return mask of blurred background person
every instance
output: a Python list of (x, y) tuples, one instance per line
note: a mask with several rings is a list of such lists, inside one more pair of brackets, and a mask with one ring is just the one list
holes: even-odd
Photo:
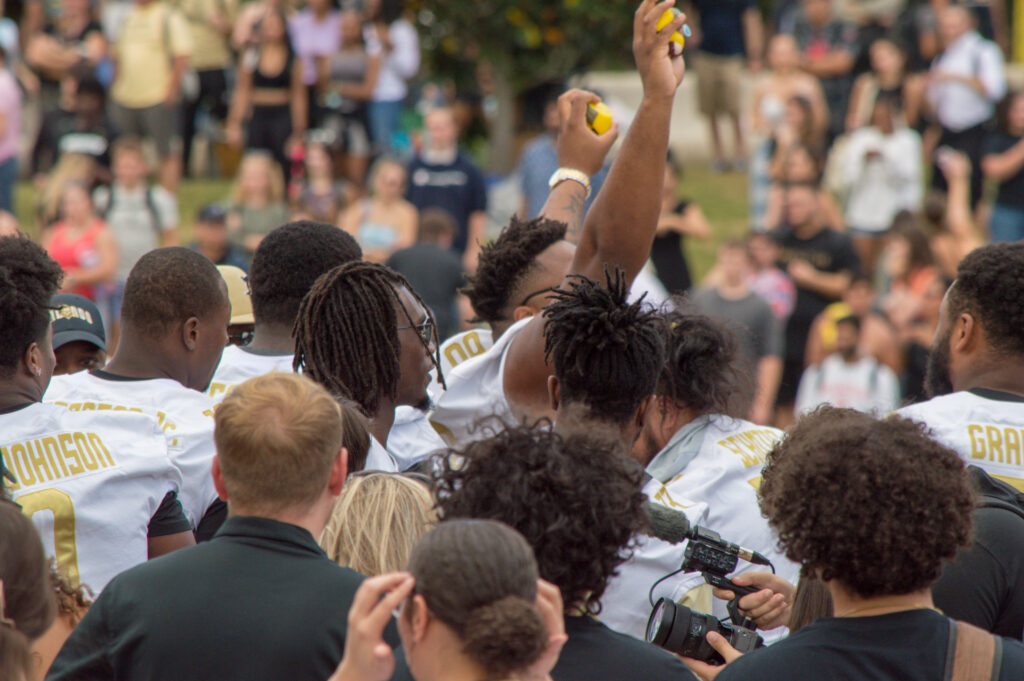
[(688, 237), (701, 241), (709, 239), (712, 234), (711, 227), (700, 206), (688, 199), (679, 196), (679, 185), (684, 170), (673, 155), (669, 153), (666, 162), (661, 208), (657, 230), (652, 244), (650, 258), (658, 278), (668, 293), (686, 293), (693, 284), (684, 244)]
[(22, 98), (21, 91), (14, 75), (9, 68), (5, 51), (0, 46), (0, 210), (10, 212), (14, 210), (14, 188), (18, 175), (18, 144), (22, 129)]
[(487, 220), (487, 193), (483, 173), (458, 147), (458, 131), (453, 110), (445, 108), (434, 108), (423, 117), (426, 137), (424, 149), (408, 165), (409, 182), (405, 197), (419, 210), (434, 206), (446, 210), (455, 218), (458, 228), (452, 249), (463, 258), (463, 265), (467, 272), (475, 271), (481, 243), (484, 239)]
[(1018, 241), (1024, 238), (1024, 92), (1017, 91), (1008, 94), (998, 109), (998, 130), (989, 132), (981, 165), (985, 177), (998, 183), (998, 191), (993, 204), (989, 221), (989, 233), (992, 241)]
[(405, 9), (403, 0), (367, 0), (365, 8), (367, 19), (371, 23), (375, 38), (382, 48), (382, 60), (378, 79), (368, 106), (368, 114), (371, 137), (378, 153), (393, 154), (397, 151), (395, 144), (400, 122), (403, 103), (408, 94), (408, 82), (416, 76), (420, 66), (420, 49), (419, 36), (413, 23), (414, 19)]
[(110, 91), (112, 116), (120, 133), (134, 135), (151, 141), (155, 146), (160, 163), (159, 182), (170, 191), (176, 191), (181, 174), (181, 131), (180, 126), (182, 86), (188, 61), (193, 51), (192, 37), (187, 22), (177, 9), (160, 0), (135, 0), (121, 27), (114, 52), (116, 62), (115, 77)]
[(231, 265), (247, 272), (250, 265), (250, 259), (245, 250), (232, 242), (227, 226), (227, 212), (223, 205), (215, 202), (204, 206), (200, 209), (193, 227), (193, 241), (189, 247), (205, 256), (216, 265)]
[(419, 480), (408, 475), (377, 472), (361, 472), (350, 475), (335, 504), (331, 517), (318, 542), (332, 560), (367, 576), (374, 576), (403, 569), (407, 566), (413, 549), (420, 539), (438, 521), (433, 498), (424, 478)]
[(306, 136), (314, 138), (306, 143), (304, 163), (305, 174), (295, 196), (290, 196), (293, 212), (300, 214), (309, 219), (333, 224), (339, 219), (342, 213), (355, 199), (357, 190), (353, 184), (344, 179), (335, 177), (333, 161), (327, 147), (322, 141), (320, 131), (312, 131)]
[(382, 57), (379, 42), (365, 40), (361, 16), (355, 10), (344, 10), (339, 19), (340, 42), (338, 50), (317, 59), (318, 78), (317, 86), (323, 111), (322, 126), (334, 133), (335, 142), (333, 148), (337, 156), (336, 166), (347, 179), (360, 189), (365, 185), (366, 173), (371, 153), (367, 104), (372, 96), (378, 79)]
[[(745, 64), (752, 74), (760, 72), (764, 47), (764, 32), (759, 8), (753, 0), (691, 0), (686, 8), (688, 22), (695, 31), (690, 43), (698, 48), (695, 66), (698, 79), (698, 101), (701, 113), (707, 119), (710, 129), (713, 167), (719, 173), (731, 168), (738, 172), (746, 171), (746, 151), (740, 115), (741, 80)], [(731, 159), (727, 159), (719, 124), (719, 116), (727, 117), (731, 125), (735, 147)]]
[(182, 124), (182, 164), (184, 177), (191, 177), (192, 144), (200, 121), (199, 116), (201, 111), (206, 124), (205, 129), (210, 132), (223, 123), (228, 113), (229, 97), (228, 77), (234, 66), (234, 58), (229, 41), (239, 9), (239, 0), (178, 0), (177, 6), (187, 21), (193, 44), (193, 50), (189, 60), (190, 76), (193, 82), (183, 91)]
[(32, 171), (36, 187), (44, 187), (48, 179), (48, 174), (54, 171), (65, 154), (80, 154), (88, 156), (94, 160), (95, 180), (105, 185), (111, 181), (111, 152), (117, 133), (106, 111), (106, 92), (104, 86), (91, 75), (83, 75), (80, 69), (75, 69), (61, 80), (62, 94), (70, 100), (70, 109), (63, 109), (63, 103), (44, 113), (31, 154)]
[(926, 197), (923, 213), (929, 226), (929, 241), (937, 264), (944, 277), (955, 279), (958, 264), (966, 255), (984, 243), (976, 224), (970, 202), (970, 188), (971, 166), (970, 159), (964, 154), (947, 148), (936, 153), (936, 163), (948, 187), (947, 193), (935, 192)]
[(107, 62), (105, 70), (99, 67), (109, 59), (109, 45), (102, 28), (93, 16), (93, 3), (89, 0), (63, 0), (54, 4), (58, 9), (57, 15), (51, 19), (46, 19), (38, 31), (29, 31), (24, 35), (25, 61), (38, 77), (39, 85), (40, 106), (45, 111), (51, 110), (57, 103), (60, 96), (60, 82), (68, 71), (83, 63), (98, 76), (102, 75), (109, 86), (111, 73)]
[(265, 151), (250, 151), (242, 158), (234, 184), (231, 190), (227, 222), (229, 233), (234, 243), (242, 248), (249, 254), (253, 253), (264, 236), (272, 230), (288, 221), (288, 211), (285, 201), (284, 180), (271, 155)]
[(236, 18), (230, 40), (232, 47), (238, 54), (255, 45), (259, 42), (259, 26), (262, 19), (271, 12), (280, 12), (286, 17), (292, 17), (295, 3), (291, 0), (254, 0), (249, 2), (243, 3)]
[(901, 111), (903, 120), (908, 127), (917, 128), (923, 104), (924, 80), (916, 75), (907, 72), (905, 53), (893, 39), (883, 37), (873, 41), (868, 48), (870, 71), (862, 74), (855, 80), (851, 94), (846, 122), (846, 131), (851, 132), (861, 127), (872, 125), (875, 103), (880, 99), (887, 99), (895, 110)]
[[(277, 163), (283, 181), (288, 175), (290, 167), (289, 150), (302, 139), (308, 120), (308, 103), (301, 62), (296, 58), (288, 33), (285, 15), (280, 9), (270, 9), (258, 22), (258, 42), (246, 50), (240, 58), (235, 89), (224, 133), (229, 143), (237, 148), (242, 148), (267, 151)], [(243, 136), (242, 124), (248, 118), (248, 132)]]
[(396, 251), (413, 245), (416, 240), (418, 214), (417, 207), (402, 197), (406, 187), (406, 172), (402, 165), (393, 159), (382, 158), (375, 163), (369, 175), (370, 194), (349, 206), (341, 216), (341, 228), (353, 236), (361, 246), (366, 260), (383, 263)]
[(288, 20), (288, 30), (295, 53), (301, 62), (303, 83), (307, 89), (309, 127), (318, 127), (321, 122), (322, 111), (317, 97), (318, 79), (318, 62), (336, 53), (341, 45), (340, 17), (335, 0), (307, 0), (303, 9), (291, 15)]
[(106, 302), (110, 287), (114, 282), (118, 264), (117, 246), (112, 234), (104, 222), (96, 213), (88, 189), (79, 183), (69, 183), (65, 189), (61, 201), (61, 218), (44, 235), (43, 244), (50, 256), (61, 266), (65, 273), (61, 288), (62, 292), (73, 293), (95, 301)]
[(439, 209), (428, 208), (420, 214), (417, 240), (414, 245), (394, 252), (386, 261), (386, 265), (404, 275), (430, 308), (438, 327), (438, 339), (445, 339), (460, 330), (456, 304), (459, 289), (465, 284), (461, 260), (450, 249), (457, 228), (449, 213)]
[(798, 415), (809, 413), (819, 406), (825, 404), (837, 407), (845, 407), (880, 416), (886, 415), (899, 406), (900, 396), (898, 379), (893, 371), (870, 356), (861, 356), (859, 350), (861, 325), (858, 316), (848, 316), (836, 322), (836, 351), (819, 364), (810, 366), (803, 373), (796, 396), (795, 410)]

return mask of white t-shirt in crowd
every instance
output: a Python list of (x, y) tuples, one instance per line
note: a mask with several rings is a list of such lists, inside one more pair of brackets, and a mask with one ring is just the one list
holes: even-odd
[[(417, 74), (420, 64), (420, 52), (418, 34), (414, 26), (403, 19), (399, 19), (388, 26), (388, 40), (391, 46), (391, 50), (384, 50), (377, 80), (372, 96), (372, 101), (397, 102), (404, 100), (408, 92), (407, 82)], [(364, 31), (368, 42), (381, 42), (374, 27), (370, 26)]]
[(218, 498), (213, 482), (211, 468), (215, 452), (213, 436), (215, 403), (207, 396), (168, 378), (134, 379), (116, 376), (104, 371), (92, 371), (54, 377), (44, 397), (45, 402), (64, 406), (74, 412), (108, 412), (112, 421), (122, 415), (130, 416), (132, 412), (141, 412), (155, 416), (164, 432), (171, 460), (182, 474), (183, 483), (179, 497), (185, 512), (194, 527), (201, 521), (206, 511)]
[[(757, 493), (765, 457), (782, 435), (780, 430), (721, 415), (705, 415), (684, 426), (646, 468), (651, 478), (643, 489), (650, 500), (684, 513), (692, 525), (702, 526), (719, 533), (722, 539), (755, 550), (768, 558), (782, 577), (795, 584), (800, 570), (777, 549), (777, 539), (760, 512)], [(612, 629), (643, 639), (651, 610), (648, 595), (656, 581), (681, 567), (686, 543), (672, 544), (652, 537), (641, 537), (633, 557), (622, 566), (602, 598), (601, 620)], [(726, 602), (711, 598), (710, 588), (699, 573), (680, 573), (661, 582), (653, 593), (654, 603), (661, 597), (668, 597), (701, 612), (727, 617)], [(740, 560), (734, 574), (768, 569)]]
[(179, 492), (182, 477), (168, 455), (166, 440), (156, 419), (145, 414), (107, 411), (73, 412), (55, 405), (36, 403), (0, 414), (0, 451), (4, 464), (18, 480), (4, 483), (37, 528), (48, 556), (56, 559), (58, 566), (74, 584), (85, 584), (97, 595), (114, 576), (148, 559), (148, 525), (168, 494)]
[(513, 324), (487, 351), (462, 361), (446, 374), (447, 390), (437, 398), (434, 409), (428, 417), (448, 446), (460, 446), (487, 436), (487, 431), (474, 428), (480, 419), (493, 415), (510, 423), (514, 415), (505, 395), (503, 377), (508, 348), (515, 337), (533, 318), (525, 318)]
[(902, 416), (927, 424), (937, 441), (958, 452), (965, 462), (980, 467), (994, 477), (1001, 479), (1024, 493), (1024, 396), (982, 388), (956, 392), (902, 408), (898, 413)]
[(795, 400), (795, 410), (797, 414), (804, 414), (823, 404), (854, 409), (862, 412), (884, 415), (899, 406), (900, 396), (899, 382), (892, 369), (871, 357), (862, 357), (854, 362), (846, 362), (837, 354), (831, 354), (820, 365), (808, 367), (802, 375)]
[(206, 392), (218, 405), (233, 388), (249, 379), (275, 372), (292, 373), (293, 354), (262, 354), (233, 345), (225, 348), (219, 365)]

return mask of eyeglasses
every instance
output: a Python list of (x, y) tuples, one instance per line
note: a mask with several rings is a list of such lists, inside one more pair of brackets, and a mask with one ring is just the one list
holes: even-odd
[(534, 297), (547, 293), (554, 291), (558, 287), (547, 287), (533, 292), (526, 296), (523, 300), (519, 305), (522, 306), (526, 306), (529, 300)]
[(422, 342), (428, 346), (434, 339), (434, 327), (433, 323), (429, 318), (420, 324), (408, 326), (402, 326), (398, 327), (399, 331), (407, 329), (415, 329)]

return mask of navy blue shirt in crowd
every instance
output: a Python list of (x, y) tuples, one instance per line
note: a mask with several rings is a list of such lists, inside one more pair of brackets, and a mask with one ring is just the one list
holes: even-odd
[(746, 10), (755, 6), (752, 0), (695, 0), (694, 4), (700, 19), (701, 35), (700, 51), (722, 56), (741, 56), (745, 54), (745, 46), (742, 17)]
[(468, 239), (469, 218), (474, 212), (486, 211), (487, 203), (486, 188), (483, 173), (460, 151), (452, 164), (429, 164), (418, 155), (409, 165), (406, 198), (421, 211), (426, 208), (434, 207), (446, 210), (456, 221), (458, 228), (452, 249), (461, 254), (465, 251)]

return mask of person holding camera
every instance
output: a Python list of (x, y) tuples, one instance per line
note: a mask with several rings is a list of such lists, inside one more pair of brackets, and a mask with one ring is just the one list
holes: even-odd
[[(691, 525), (703, 526), (720, 533), (726, 540), (747, 546), (764, 555), (784, 578), (795, 582), (798, 570), (776, 548), (776, 538), (762, 517), (757, 504), (756, 489), (765, 457), (782, 435), (778, 429), (753, 424), (737, 416), (749, 412), (741, 397), (752, 394), (749, 376), (739, 370), (736, 339), (720, 323), (696, 314), (672, 312), (664, 315), (667, 356), (657, 379), (653, 399), (641, 415), (642, 427), (631, 456), (645, 466), (649, 479), (643, 489), (653, 504), (683, 512)], [(684, 545), (651, 538), (642, 539), (633, 558), (624, 564), (607, 591), (603, 621), (617, 631), (643, 637), (650, 612), (650, 601), (664, 596), (698, 611), (725, 617), (725, 606), (711, 600), (711, 592), (702, 575), (689, 571), (676, 575), (684, 561)], [(740, 572), (752, 569), (745, 561)], [(783, 631), (768, 636), (777, 638)]]
[(975, 495), (965, 466), (956, 453), (930, 438), (924, 426), (894, 415), (882, 420), (847, 409), (822, 407), (799, 421), (768, 457), (760, 486), (761, 508), (789, 557), (823, 582), (832, 600), (834, 616), (820, 618), (775, 645), (738, 657), (718, 634), (708, 634), (707, 641), (729, 664), (723, 668), (689, 660), (688, 664), (702, 679), (737, 680), (871, 679), (909, 681), (951, 678), (968, 681), (1024, 679), (1024, 646), (944, 616), (933, 604), (931, 588), (943, 565), (971, 540)]

